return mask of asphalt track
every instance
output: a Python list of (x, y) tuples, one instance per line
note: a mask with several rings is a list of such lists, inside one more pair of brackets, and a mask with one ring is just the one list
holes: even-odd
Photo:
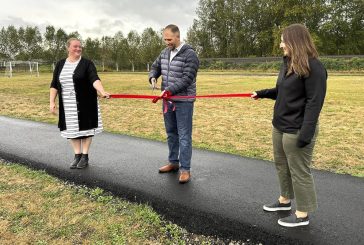
[(94, 187), (98, 186), (108, 190), (115, 194), (136, 202), (148, 203), (158, 212), (168, 219), (186, 228), (192, 232), (210, 235), (217, 235), (227, 238), (243, 240), (249, 239), (254, 242), (266, 244), (364, 244), (364, 178), (358, 178), (346, 175), (340, 175), (322, 171), (313, 171), (318, 195), (319, 209), (310, 216), (310, 226), (295, 228), (280, 227), (277, 223), (277, 219), (289, 213), (267, 213), (262, 210), (263, 203), (275, 201), (279, 192), (274, 165), (270, 162), (204, 150), (194, 149), (192, 160), (192, 181), (184, 185), (178, 184), (178, 174), (159, 174), (157, 170), (166, 161), (167, 151), (167, 143), (108, 133), (103, 133), (95, 137), (90, 152), (90, 166), (84, 170), (72, 170), (67, 166), (73, 157), (70, 145), (65, 139), (61, 138), (57, 126), (48, 124), (9, 118), (0, 116), (0, 157), (6, 160), (22, 163), (36, 169), (41, 169), (62, 179)]

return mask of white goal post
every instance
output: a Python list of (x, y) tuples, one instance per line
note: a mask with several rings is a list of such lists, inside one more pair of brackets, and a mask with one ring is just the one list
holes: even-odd
[(10, 78), (17, 74), (30, 74), (30, 76), (36, 75), (34, 76), (39, 77), (39, 63), (34, 61), (3, 61), (5, 62), (1, 62), (4, 69), (5, 75), (4, 73), (5, 76)]

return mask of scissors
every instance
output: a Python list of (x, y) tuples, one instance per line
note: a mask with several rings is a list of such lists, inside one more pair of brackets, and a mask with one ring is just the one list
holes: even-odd
[(155, 82), (152, 82), (152, 86), (151, 87), (153, 95), (154, 93), (154, 92), (157, 87), (156, 85), (157, 81), (155, 79)]

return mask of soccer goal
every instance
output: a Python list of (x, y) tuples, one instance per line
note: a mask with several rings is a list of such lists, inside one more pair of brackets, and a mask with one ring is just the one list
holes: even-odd
[(3, 62), (2, 65), (4, 69), (5, 76), (10, 78), (14, 76), (15, 75), (24, 75), (28, 74), (31, 76), (35, 76), (39, 77), (39, 64), (38, 62), (28, 61), (6, 61), (8, 62)]

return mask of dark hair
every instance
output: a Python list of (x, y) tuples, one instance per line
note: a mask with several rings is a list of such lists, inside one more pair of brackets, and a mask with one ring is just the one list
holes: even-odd
[(304, 76), (308, 75), (310, 71), (309, 62), (308, 63), (309, 58), (318, 58), (318, 53), (314, 44), (311, 36), (308, 30), (304, 25), (300, 24), (292, 24), (284, 29), (282, 35), (283, 41), (288, 49), (288, 53), (290, 57), (290, 60), (287, 75), (294, 72), (300, 76)]
[(168, 29), (169, 30), (173, 33), (176, 34), (176, 32), (178, 37), (180, 36), (180, 32), (178, 26), (177, 26), (173, 24), (171, 24), (167, 25), (164, 29), (164, 30)]

